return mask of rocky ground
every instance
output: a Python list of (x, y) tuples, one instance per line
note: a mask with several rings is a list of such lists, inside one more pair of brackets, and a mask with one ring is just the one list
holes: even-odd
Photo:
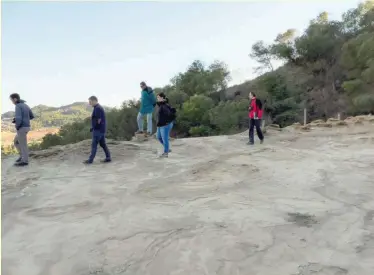
[(252, 147), (246, 145), (248, 134), (202, 138), (172, 140), (172, 152), (168, 159), (158, 159), (156, 154), (160, 147), (154, 139), (143, 143), (129, 142), (109, 142), (114, 162), (105, 165), (98, 162), (91, 166), (81, 165), (89, 150), (89, 141), (34, 153), (30, 166), (22, 169), (12, 167), (12, 159), (2, 159), (2, 275), (107, 275), (111, 274), (146, 275), (201, 275), (205, 274), (282, 275), (373, 275), (374, 270), (374, 122), (370, 117), (347, 118), (346, 123), (334, 120), (314, 122), (307, 126), (295, 125), (281, 131), (275, 126), (268, 129), (265, 143), (261, 146), (258, 142)]

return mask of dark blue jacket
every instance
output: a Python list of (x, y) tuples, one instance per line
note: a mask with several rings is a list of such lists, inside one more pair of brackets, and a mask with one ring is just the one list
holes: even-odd
[(93, 132), (100, 133), (105, 133), (106, 131), (106, 121), (105, 112), (103, 108), (100, 104), (96, 104), (93, 109), (92, 115), (91, 118), (91, 124)]

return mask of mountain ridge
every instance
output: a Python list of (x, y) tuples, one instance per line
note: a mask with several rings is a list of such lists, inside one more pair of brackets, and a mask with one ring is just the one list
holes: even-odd
[[(77, 101), (70, 104), (64, 105), (57, 107), (50, 106), (42, 104), (37, 105), (31, 108), (36, 118), (32, 122), (32, 129), (49, 128), (56, 128), (60, 127), (65, 124), (70, 123), (84, 119), (88, 118), (91, 114), (93, 108), (86, 102), (81, 102)], [(14, 125), (12, 124), (12, 120), (14, 116), (14, 111), (9, 111), (1, 114), (2, 126), (2, 131), (14, 131)], [(112, 108), (104, 106), (105, 110), (109, 110)]]

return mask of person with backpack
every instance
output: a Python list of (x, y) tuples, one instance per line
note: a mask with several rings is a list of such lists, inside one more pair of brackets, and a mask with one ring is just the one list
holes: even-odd
[(144, 116), (146, 116), (147, 120), (147, 130), (146, 135), (152, 135), (152, 116), (154, 109), (156, 105), (156, 98), (152, 89), (152, 88), (147, 86), (145, 82), (141, 82), (140, 84), (141, 90), (142, 88), (141, 95), (141, 103), (140, 110), (137, 117), (138, 130), (135, 134), (143, 134), (144, 132), (143, 122), (144, 120)]
[(15, 106), (15, 116), (12, 122), (14, 122), (17, 133), (14, 139), (14, 145), (18, 152), (20, 156), (15, 162), (15, 166), (27, 166), (28, 162), (29, 154), (27, 140), (27, 135), (30, 130), (31, 125), (30, 121), (35, 118), (29, 106), (25, 102), (25, 101), (21, 99), (19, 94), (15, 93), (10, 95), (10, 99)]
[(254, 145), (254, 128), (256, 128), (256, 131), (261, 144), (263, 143), (264, 139), (264, 137), (261, 128), (261, 121), (263, 112), (262, 108), (262, 104), (261, 100), (257, 99), (255, 93), (251, 92), (249, 94), (250, 104), (248, 117), (249, 115), (249, 140), (248, 145)]
[(168, 157), (168, 155), (171, 151), (169, 147), (169, 136), (175, 121), (176, 117), (176, 109), (170, 106), (168, 102), (168, 99), (165, 94), (161, 92), (157, 96), (158, 113), (157, 122), (157, 138), (164, 147), (164, 153), (159, 157), (163, 158)]

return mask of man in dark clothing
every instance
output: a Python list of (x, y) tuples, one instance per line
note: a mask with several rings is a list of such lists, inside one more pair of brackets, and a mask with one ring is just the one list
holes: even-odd
[(250, 92), (249, 95), (250, 102), (249, 111), (249, 140), (248, 145), (254, 145), (254, 128), (255, 128), (261, 144), (263, 143), (264, 137), (261, 128), (261, 122), (263, 110), (262, 109), (257, 103), (256, 95), (252, 92)]
[(93, 163), (93, 161), (96, 155), (97, 150), (97, 146), (100, 145), (103, 149), (105, 153), (106, 157), (102, 162), (110, 162), (111, 158), (110, 153), (105, 140), (106, 127), (106, 123), (105, 112), (101, 105), (98, 102), (98, 98), (92, 95), (89, 99), (89, 103), (93, 108), (91, 119), (92, 145), (91, 143), (91, 154), (88, 160), (84, 161), (85, 164), (89, 164)]
[(18, 152), (20, 156), (16, 161), (15, 166), (28, 166), (28, 159), (29, 155), (27, 141), (27, 135), (30, 130), (31, 123), (30, 122), (34, 117), (33, 113), (27, 104), (25, 104), (25, 101), (20, 99), (20, 95), (15, 93), (10, 95), (10, 99), (15, 106), (15, 116), (13, 120), (17, 133), (14, 139), (14, 145)]

